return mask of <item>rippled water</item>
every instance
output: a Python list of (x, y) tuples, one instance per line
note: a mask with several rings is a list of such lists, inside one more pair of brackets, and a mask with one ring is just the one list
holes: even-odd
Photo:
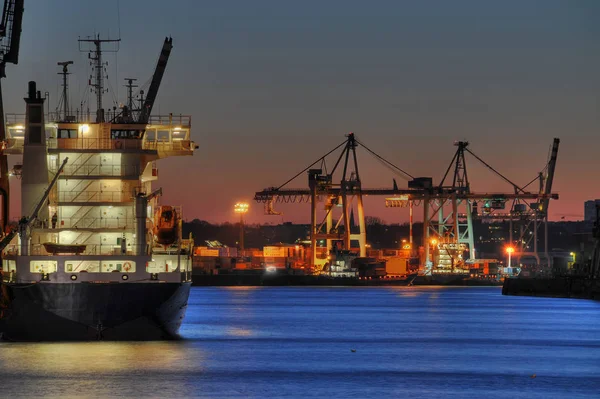
[(515, 297), (502, 297), (499, 288), (465, 288), (377, 287), (367, 288), (246, 287), (242, 288), (193, 288), (181, 342), (0, 344), (0, 397), (24, 396), (155, 397), (280, 397), (379, 398), (383, 397), (522, 398), (567, 398), (600, 397), (600, 302), (580, 300)]

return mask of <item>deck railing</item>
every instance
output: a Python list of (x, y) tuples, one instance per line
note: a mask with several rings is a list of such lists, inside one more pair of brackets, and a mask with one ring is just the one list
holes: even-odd
[(129, 202), (133, 200), (132, 194), (122, 191), (83, 191), (79, 192), (58, 192), (58, 202), (88, 202), (92, 203), (99, 202)]

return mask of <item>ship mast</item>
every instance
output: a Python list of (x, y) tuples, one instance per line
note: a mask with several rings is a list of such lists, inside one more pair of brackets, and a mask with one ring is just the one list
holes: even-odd
[(128, 96), (127, 105), (129, 109), (129, 110), (133, 110), (133, 104), (134, 100), (133, 95), (133, 88), (135, 88), (139, 86), (133, 84), (133, 83), (138, 80), (134, 78), (125, 78), (125, 79), (128, 83), (128, 84), (124, 86), (128, 89)]
[[(80, 43), (92, 43), (96, 49), (89, 51), (88, 57), (91, 61), (94, 72), (94, 84), (90, 76), (89, 84), (96, 95), (97, 109), (96, 122), (100, 123), (104, 122), (104, 110), (102, 104), (102, 99), (104, 92), (104, 77), (103, 70), (105, 65), (102, 61), (102, 43), (118, 43), (122, 39), (100, 39), (99, 35), (97, 35), (92, 39), (79, 39), (78, 42)], [(118, 46), (116, 50), (104, 50), (107, 51), (114, 52), (118, 51)], [(80, 51), (85, 51), (80, 48)]]
[(70, 107), (69, 109), (68, 92), (68, 75), (70, 74), (68, 71), (68, 65), (73, 64), (73, 61), (67, 61), (63, 62), (58, 62), (57, 65), (63, 67), (62, 71), (57, 74), (62, 75), (63, 81), (63, 85), (62, 83), (63, 88), (62, 99), (63, 113), (62, 117), (58, 117), (63, 121), (68, 121), (69, 117), (69, 113)]

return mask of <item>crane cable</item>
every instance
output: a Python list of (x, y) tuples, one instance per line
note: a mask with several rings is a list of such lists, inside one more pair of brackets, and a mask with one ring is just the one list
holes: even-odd
[(346, 140), (334, 148), (326, 154), (318, 159), (300, 172), (298, 173), (290, 179), (281, 185), (275, 188), (275, 190), (279, 190), (280, 189), (289, 183), (308, 170), (313, 166), (319, 162), (324, 160), (325, 158), (338, 149), (342, 146), (347, 144), (347, 140)]
[(381, 161), (404, 174), (404, 176), (400, 175), (407, 180), (408, 180), (406, 177), (407, 175), (410, 179), (414, 179), (414, 176), (403, 170), (387, 160), (376, 153), (370, 149), (360, 141), (356, 139), (356, 142)]

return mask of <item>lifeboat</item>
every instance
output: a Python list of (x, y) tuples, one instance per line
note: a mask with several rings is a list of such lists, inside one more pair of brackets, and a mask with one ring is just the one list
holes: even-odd
[(159, 206), (155, 212), (153, 232), (156, 242), (164, 246), (168, 246), (176, 242), (179, 237), (179, 216), (175, 209), (171, 206)]
[(86, 245), (80, 244), (60, 244), (48, 242), (42, 244), (48, 253), (55, 255), (58, 254), (63, 254), (67, 253), (70, 254), (74, 253), (78, 255), (84, 252), (86, 248)]

